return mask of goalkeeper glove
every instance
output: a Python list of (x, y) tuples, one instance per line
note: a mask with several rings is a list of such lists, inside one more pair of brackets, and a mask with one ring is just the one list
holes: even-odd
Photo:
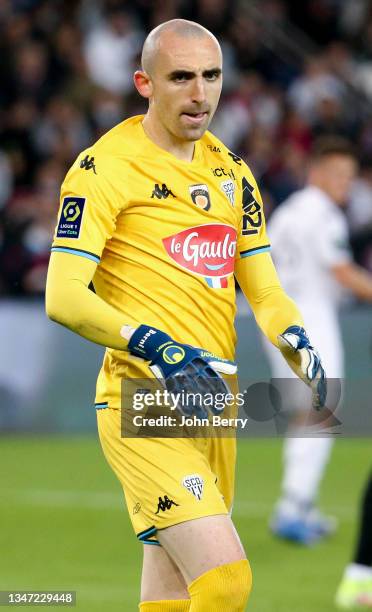
[(317, 410), (321, 410), (325, 406), (327, 391), (327, 383), (324, 369), (317, 351), (311, 345), (309, 339), (304, 329), (298, 326), (289, 326), (282, 334), (278, 336), (279, 349), (289, 365), (296, 375), (304, 381), (312, 390), (313, 395), (312, 400), (313, 407)]
[[(212, 395), (221, 394), (225, 395), (230, 392), (227, 385), (219, 373), (230, 374), (235, 374), (237, 370), (236, 364), (231, 361), (220, 358), (205, 350), (176, 342), (167, 334), (155, 328), (145, 325), (140, 325), (135, 331), (128, 342), (128, 349), (131, 354), (144, 359), (150, 362), (150, 368), (154, 375), (158, 378), (168, 391), (175, 393), (193, 394), (193, 403), (188, 404), (186, 396), (186, 405), (182, 402), (178, 402), (177, 409), (186, 416), (190, 416), (194, 413), (203, 418), (207, 418), (207, 412), (203, 404), (203, 396), (208, 393)], [(214, 405), (208, 406), (213, 414), (219, 414), (224, 409)], [(200, 394), (199, 399), (194, 396)]]

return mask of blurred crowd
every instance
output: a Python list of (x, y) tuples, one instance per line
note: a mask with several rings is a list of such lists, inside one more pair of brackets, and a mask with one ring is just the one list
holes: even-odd
[(262, 189), (268, 215), (292, 192), (303, 185), (307, 158), (314, 138), (327, 133), (340, 134), (352, 140), (359, 154), (360, 172), (352, 191), (347, 211), (355, 254), (358, 261), (372, 270), (372, 5), (371, 0), (240, 0), (0, 0), (0, 295), (38, 296), (43, 294), (51, 240), (56, 220), (60, 185), (67, 170), (79, 152), (124, 118), (145, 111), (145, 105), (132, 86), (132, 72), (139, 65), (140, 49), (147, 32), (161, 22), (176, 17), (192, 18), (213, 31), (221, 42), (224, 55), (224, 88), (220, 106), (211, 128), (235, 153), (242, 156), (251, 167)]

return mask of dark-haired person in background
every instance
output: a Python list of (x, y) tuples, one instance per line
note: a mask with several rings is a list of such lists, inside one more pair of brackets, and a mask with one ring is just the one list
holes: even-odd
[[(348, 227), (342, 208), (346, 205), (357, 168), (354, 151), (348, 142), (341, 137), (327, 136), (315, 141), (308, 169), (306, 186), (293, 194), (273, 213), (269, 225), (273, 256), (280, 279), (287, 293), (295, 300), (303, 314), (306, 328), (322, 356), (328, 379), (341, 379), (343, 375), (343, 347), (338, 318), (338, 310), (344, 289), (360, 300), (372, 302), (372, 276), (353, 261), (349, 245)], [(273, 377), (284, 381), (283, 386), (285, 408), (294, 413), (291, 423), (291, 436), (286, 439), (284, 447), (284, 471), (281, 497), (276, 507), (271, 523), (272, 530), (278, 536), (304, 544), (311, 544), (335, 530), (335, 520), (321, 515), (316, 506), (318, 490), (332, 446), (332, 437), (301, 437), (301, 430), (307, 417), (306, 407), (308, 400), (296, 383), (286, 381), (294, 376), (287, 366), (265, 342), (265, 346)]]

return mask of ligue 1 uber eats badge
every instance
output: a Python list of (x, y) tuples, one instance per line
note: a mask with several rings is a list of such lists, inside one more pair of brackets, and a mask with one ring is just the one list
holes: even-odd
[(209, 210), (211, 205), (210, 200), (208, 186), (204, 184), (193, 185), (189, 186), (190, 195), (192, 200), (195, 205), (207, 211)]

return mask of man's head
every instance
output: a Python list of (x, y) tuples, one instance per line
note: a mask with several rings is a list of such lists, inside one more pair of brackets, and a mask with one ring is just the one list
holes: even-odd
[(144, 44), (142, 54), (142, 70), (135, 72), (134, 79), (136, 87), (142, 96), (149, 99), (149, 112), (151, 117), (171, 138), (181, 141), (194, 141), (199, 139), (207, 129), (218, 104), (222, 85), (222, 54), (218, 41), (208, 30), (195, 22), (179, 19), (174, 19), (160, 25), (149, 34)]
[(356, 175), (357, 169), (357, 163), (355, 154), (351, 145), (348, 141), (341, 137), (337, 136), (326, 136), (318, 139), (314, 144), (311, 154), (308, 176), (308, 182), (320, 188), (336, 203), (340, 205), (344, 205), (348, 198), (352, 182)]

